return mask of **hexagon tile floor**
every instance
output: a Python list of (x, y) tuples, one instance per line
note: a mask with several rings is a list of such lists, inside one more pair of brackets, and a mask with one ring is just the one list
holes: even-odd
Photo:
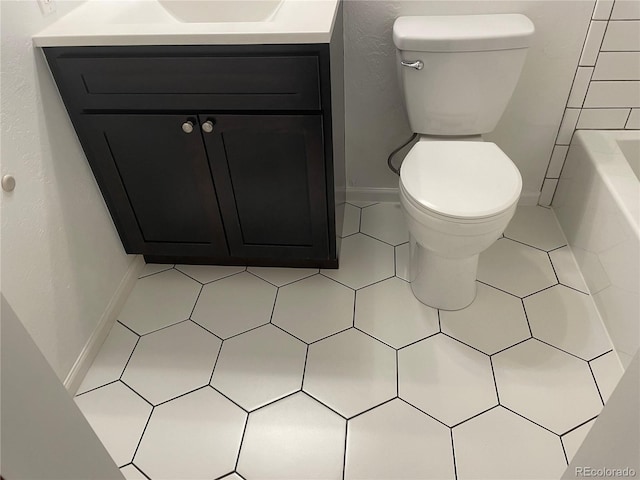
[(398, 204), (347, 204), (340, 270), (148, 265), (74, 399), (128, 479), (275, 479), (280, 480), (331, 479), (559, 479), (623, 372), (551, 209), (521, 207), (502, 238), (480, 256), (477, 299), (470, 307), (457, 312), (439, 311), (418, 303), (407, 284), (408, 234)]

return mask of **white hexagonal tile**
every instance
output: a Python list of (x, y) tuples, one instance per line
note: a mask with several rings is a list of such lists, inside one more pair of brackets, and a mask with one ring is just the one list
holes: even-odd
[(584, 441), (588, 433), (597, 419), (594, 419), (563, 435), (561, 438), (564, 447), (568, 462), (570, 463), (581, 445)]
[(387, 479), (402, 480), (454, 478), (453, 454), (449, 429), (401, 400), (395, 399), (353, 419), (349, 420), (346, 447), (345, 480), (364, 480)]
[(209, 265), (176, 265), (175, 268), (180, 271), (199, 282), (204, 284), (242, 272), (247, 268), (243, 266), (231, 266)]
[(455, 425), (493, 406), (498, 403), (489, 357), (444, 335), (439, 334), (402, 349), (398, 353), (398, 373), (399, 397), (405, 400), (450, 426)]
[(293, 282), (306, 278), (319, 272), (319, 269), (303, 268), (292, 268), (270, 267), (248, 267), (248, 271), (274, 285), (280, 287)]
[(201, 288), (199, 283), (174, 269), (166, 271), (142, 278), (137, 281), (118, 318), (121, 322), (138, 334), (142, 335), (178, 322), (188, 319), (192, 311)]
[(461, 341), (490, 355), (519, 342), (531, 336), (522, 304), (520, 299), (484, 284), (478, 283), (476, 300), (469, 306), (459, 311), (440, 311), (441, 328), (443, 332)]
[(548, 257), (546, 253), (523, 244), (504, 238), (500, 238), (493, 245), (480, 254), (477, 277), (481, 281), (495, 287), (521, 297), (534, 293), (557, 283), (557, 280)]
[(266, 325), (230, 339), (224, 343), (210, 384), (247, 410), (251, 410), (301, 389), (306, 351), (306, 345), (271, 325)]
[(344, 416), (348, 418), (396, 396), (396, 362), (394, 350), (354, 329), (350, 329), (311, 345), (308, 354), (303, 386), (304, 390)]
[(112, 328), (82, 382), (77, 392), (79, 394), (101, 386), (119, 379), (138, 341), (139, 336), (121, 324), (116, 322)]
[(409, 237), (408, 228), (401, 207), (399, 203), (379, 203), (362, 209), (360, 231), (392, 245), (398, 245), (409, 241)]
[(343, 223), (342, 238), (353, 234), (359, 232), (360, 224), (361, 210), (360, 208), (347, 203), (345, 205), (344, 218)]
[(361, 288), (365, 286), (390, 277), (395, 274), (394, 261), (394, 247), (362, 234), (356, 234), (343, 239), (341, 244), (340, 269), (326, 269), (320, 270), (323, 274), (343, 284), (355, 289)]
[(210, 387), (206, 387), (155, 408), (134, 459), (134, 463), (151, 478), (167, 480), (202, 479), (218, 477), (234, 470), (247, 415), (245, 412)]
[(189, 320), (152, 333), (141, 338), (122, 376), (123, 381), (151, 403), (155, 405), (202, 386), (208, 384), (222, 341)]
[(406, 281), (410, 281), (410, 272), (409, 268), (410, 256), (410, 243), (406, 243), (395, 247), (395, 275), (400, 278)]
[(217, 281), (204, 286), (191, 318), (196, 322), (222, 338), (227, 338), (269, 322), (273, 308), (277, 288), (247, 272), (243, 272)]
[(139, 278), (155, 274), (167, 270), (172, 269), (174, 265), (172, 264), (160, 264), (146, 263), (141, 272)]
[(121, 472), (127, 480), (147, 480), (147, 477), (142, 473), (132, 464), (131, 464), (121, 468), (120, 469)]
[(536, 206), (519, 206), (514, 216), (507, 227), (504, 233), (505, 237), (525, 243), (544, 250), (551, 250), (567, 244), (566, 240), (552, 209)]
[(587, 363), (568, 354), (533, 339), (531, 339), (497, 354), (493, 358), (494, 371), (501, 404), (560, 435), (599, 414), (602, 404), (594, 381)]
[(340, 479), (342, 475), (345, 434), (345, 420), (303, 393), (297, 393), (250, 414), (240, 454), (237, 470), (244, 478), (283, 480), (320, 479)]
[(590, 296), (562, 285), (558, 285), (524, 299), (524, 304), (534, 337), (558, 347), (568, 352), (588, 360), (608, 351), (612, 348), (607, 334), (593, 301)]
[(456, 460), (457, 478), (461, 480), (474, 479), (510, 480), (526, 478), (531, 479), (549, 479), (560, 478), (566, 468), (566, 464), (560, 440), (557, 436), (503, 408), (497, 407), (474, 418), (458, 426), (453, 429), (453, 438)]
[(579, 290), (588, 293), (588, 288), (578, 266), (571, 250), (567, 245), (558, 249), (549, 252), (553, 267), (560, 283)]
[(386, 280), (359, 290), (356, 295), (355, 326), (395, 348), (399, 348), (431, 335), (439, 331), (438, 314), (437, 310), (418, 301), (412, 293), (410, 283), (395, 277)]
[(317, 275), (280, 288), (274, 309), (272, 322), (290, 333), (306, 342), (312, 342), (352, 326), (353, 320), (354, 291), (340, 284), (321, 275)]
[(75, 402), (117, 465), (122, 466), (131, 462), (137, 446), (153, 407), (121, 382), (119, 381), (75, 397)]
[(611, 394), (614, 390), (621, 378), (624, 372), (621, 364), (614, 351), (612, 351), (589, 362), (601, 395), (604, 402), (607, 402)]

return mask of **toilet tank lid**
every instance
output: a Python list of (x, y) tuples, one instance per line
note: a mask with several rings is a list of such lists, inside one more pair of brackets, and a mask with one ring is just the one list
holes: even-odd
[(527, 48), (535, 29), (533, 24), (529, 18), (521, 14), (491, 14), (487, 15), (416, 16), (401, 16), (395, 20), (393, 28), (393, 40), (395, 45), (399, 50), (433, 52), (442, 52), (485, 51)]

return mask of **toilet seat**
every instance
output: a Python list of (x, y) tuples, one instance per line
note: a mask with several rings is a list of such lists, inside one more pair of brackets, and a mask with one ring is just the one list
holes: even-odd
[(402, 163), (400, 174), (400, 183), (408, 201), (424, 213), (462, 223), (486, 220), (499, 215), (511, 208), (518, 200), (521, 192), (522, 182), (520, 173), (509, 157), (496, 144), (489, 142), (449, 141), (421, 141), (414, 145)]

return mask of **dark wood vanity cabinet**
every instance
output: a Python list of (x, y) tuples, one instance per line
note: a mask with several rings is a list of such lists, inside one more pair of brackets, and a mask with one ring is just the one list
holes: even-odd
[(191, 263), (337, 267), (336, 225), (341, 219), (336, 214), (336, 191), (344, 189), (343, 135), (334, 135), (343, 119), (334, 124), (335, 116), (343, 116), (342, 82), (333, 68), (341, 72), (342, 49), (328, 44), (293, 45), (101, 47), (66, 47), (44, 48), (47, 60), (127, 253), (143, 254), (148, 261)]

